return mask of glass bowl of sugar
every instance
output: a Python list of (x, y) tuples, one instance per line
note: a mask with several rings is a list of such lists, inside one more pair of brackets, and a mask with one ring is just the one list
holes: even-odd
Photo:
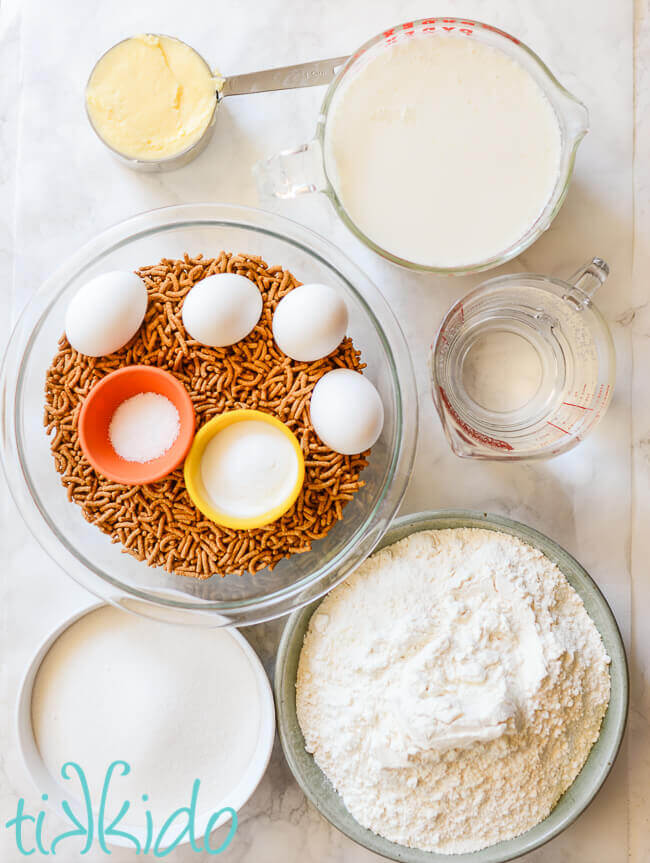
[[(392, 521), (406, 489), (412, 468), (417, 436), (417, 398), (414, 374), (406, 340), (386, 300), (368, 277), (338, 249), (322, 237), (289, 220), (252, 208), (218, 204), (189, 204), (155, 210), (135, 216), (105, 231), (69, 258), (37, 291), (14, 328), (2, 367), (2, 460), (12, 497), (37, 541), (66, 573), (98, 597), (125, 609), (159, 619), (206, 626), (244, 625), (276, 618), (325, 594), (368, 556)], [(175, 575), (121, 553), (121, 546), (85, 519), (81, 507), (70, 501), (55, 467), (48, 437), (42, 425), (44, 380), (62, 334), (67, 304), (82, 284), (106, 270), (130, 270), (186, 255), (218, 256), (221, 250), (261, 256), (268, 264), (282, 266), (302, 282), (331, 284), (345, 299), (349, 314), (348, 333), (366, 366), (364, 371), (380, 393), (384, 408), (384, 427), (360, 476), (364, 484), (343, 509), (343, 515), (325, 537), (314, 541), (310, 549), (281, 560), (274, 568), (238, 576), (221, 572), (202, 579)]]

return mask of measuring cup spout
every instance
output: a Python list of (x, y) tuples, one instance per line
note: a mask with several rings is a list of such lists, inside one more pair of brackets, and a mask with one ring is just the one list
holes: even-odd
[(562, 89), (562, 110), (568, 135), (577, 143), (585, 136), (589, 129), (589, 113), (585, 105), (578, 99), (563, 88)]
[(573, 287), (563, 298), (569, 302), (577, 308), (580, 309), (588, 305), (592, 296), (602, 285), (610, 274), (609, 266), (602, 258), (594, 257), (591, 261), (574, 273), (566, 282)]
[(259, 195), (262, 200), (272, 197), (283, 199), (295, 198), (301, 195), (324, 190), (326, 184), (321, 147), (319, 141), (315, 139), (294, 149), (288, 149), (257, 163), (253, 169)]

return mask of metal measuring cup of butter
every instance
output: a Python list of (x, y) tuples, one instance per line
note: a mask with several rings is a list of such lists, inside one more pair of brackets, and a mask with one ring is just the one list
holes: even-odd
[[(94, 131), (109, 150), (128, 167), (141, 171), (167, 171), (182, 167), (201, 153), (212, 136), (219, 102), (229, 96), (328, 84), (348, 58), (341, 57), (226, 77), (214, 72), (200, 53), (180, 39), (160, 34), (146, 34), (122, 40), (107, 50), (96, 63), (87, 82), (85, 96), (87, 116)], [(157, 86), (153, 89), (150, 84), (155, 78)]]

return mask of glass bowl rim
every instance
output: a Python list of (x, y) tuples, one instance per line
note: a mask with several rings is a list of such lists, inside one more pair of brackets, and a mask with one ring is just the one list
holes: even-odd
[[(163, 607), (201, 614), (214, 612), (235, 617), (253, 613), (254, 619), (241, 620), (241, 625), (273, 619), (320, 597), (345, 578), (370, 553), (393, 519), (406, 490), (414, 462), (418, 431), (417, 392), (412, 361), (404, 334), (386, 299), (371, 279), (341, 250), (316, 232), (295, 221), (261, 209), (240, 205), (202, 202), (161, 207), (141, 212), (113, 225), (91, 238), (45, 279), (22, 310), (11, 333), (0, 368), (2, 388), (0, 459), (13, 501), (37, 543), (65, 573), (103, 601), (119, 603), (93, 587), (95, 579), (153, 607)], [(240, 229), (267, 236), (292, 246), (336, 273), (359, 303), (386, 353), (396, 400), (396, 442), (392, 452), (386, 478), (373, 507), (343, 547), (322, 566), (281, 589), (252, 599), (219, 601), (196, 598), (182, 600), (169, 596), (171, 589), (133, 587), (110, 576), (80, 554), (50, 521), (26, 469), (19, 428), (23, 418), (21, 401), (26, 367), (35, 340), (57, 299), (73, 279), (78, 279), (85, 271), (130, 242), (180, 228), (213, 226)], [(379, 307), (390, 331), (390, 340), (362, 292), (350, 280), (370, 288), (374, 308)], [(92, 575), (92, 583), (80, 579), (56, 553), (60, 549), (73, 557), (76, 565)], [(349, 561), (366, 538), (373, 540), (360, 559)], [(338, 568), (336, 579), (322, 587), (323, 580)], [(309, 587), (317, 589), (307, 596), (298, 596)], [(372, 529), (378, 521), (383, 522), (378, 533)], [(377, 517), (382, 503), (388, 512)], [(288, 607), (277, 609), (278, 604), (289, 601)], [(394, 354), (399, 353), (399, 371)], [(53, 552), (46, 539), (55, 543)], [(45, 525), (46, 537), (41, 536)]]

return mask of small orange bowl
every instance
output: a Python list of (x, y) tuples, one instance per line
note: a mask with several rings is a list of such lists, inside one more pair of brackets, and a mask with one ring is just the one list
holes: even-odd
[[(78, 422), (79, 441), (84, 455), (96, 471), (111, 480), (125, 485), (142, 485), (157, 481), (169, 474), (183, 462), (191, 446), (195, 428), (195, 416), (192, 402), (184, 385), (168, 372), (153, 366), (135, 365), (125, 367), (110, 373), (93, 386), (83, 403)], [(119, 456), (112, 446), (109, 436), (109, 426), (114, 413), (121, 403), (135, 395), (151, 392), (165, 396), (176, 406), (180, 420), (180, 430), (177, 438), (169, 450), (159, 457), (144, 463), (128, 461)]]

